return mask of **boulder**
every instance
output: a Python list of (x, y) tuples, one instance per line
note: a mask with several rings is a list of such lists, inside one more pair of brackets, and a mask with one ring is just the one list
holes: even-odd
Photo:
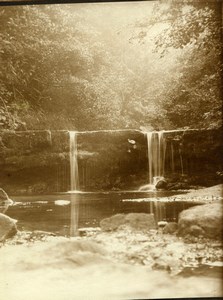
[(154, 216), (153, 214), (139, 213), (131, 213), (127, 214), (118, 214), (113, 216), (109, 218), (104, 219), (100, 222), (100, 226), (103, 231), (109, 231), (116, 230), (122, 226), (124, 225), (136, 230), (145, 230), (156, 229), (156, 225), (155, 221)]
[(103, 219), (100, 223), (100, 226), (103, 231), (111, 231), (115, 230), (119, 228), (119, 226), (123, 225), (125, 222), (125, 215), (123, 214), (117, 214), (113, 216), (112, 217)]
[(4, 241), (4, 240), (13, 236), (17, 233), (17, 229), (16, 224), (17, 221), (5, 215), (0, 213), (0, 241)]
[(10, 199), (9, 198), (6, 192), (1, 188), (0, 189), (0, 213), (5, 213), (7, 210), (10, 204), (11, 205), (14, 202)]
[(153, 214), (139, 213), (130, 213), (126, 215), (125, 220), (125, 224), (129, 226), (134, 229), (139, 230), (145, 230), (156, 229), (156, 227), (157, 227), (155, 222), (154, 215)]
[(198, 205), (183, 211), (180, 213), (178, 223), (178, 234), (182, 236), (190, 235), (195, 236), (202, 236), (210, 238), (221, 238), (222, 234), (222, 211), (223, 207), (222, 203), (210, 203), (212, 204)]
[(158, 189), (166, 189), (167, 187), (167, 183), (165, 179), (160, 179), (160, 181), (159, 179), (155, 185), (155, 188)]
[(178, 229), (178, 224), (175, 222), (170, 222), (166, 224), (163, 229), (163, 233), (166, 234), (171, 234), (175, 233)]

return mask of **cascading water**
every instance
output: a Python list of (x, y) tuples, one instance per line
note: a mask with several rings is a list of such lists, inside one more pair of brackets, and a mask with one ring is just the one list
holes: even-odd
[(71, 187), (71, 191), (78, 191), (79, 187), (79, 183), (78, 168), (77, 148), (77, 132), (73, 131), (69, 131), (70, 143), (70, 175)]
[[(79, 187), (78, 163), (78, 159), (77, 140), (77, 132), (73, 131), (69, 131), (70, 143), (70, 176), (71, 188), (71, 192), (78, 191)], [(79, 204), (78, 200), (75, 196), (71, 194), (71, 214), (70, 235), (73, 236), (77, 236), (78, 234), (78, 222), (79, 208)]]
[(165, 162), (166, 144), (165, 139), (162, 131), (159, 132), (147, 132), (146, 134), (147, 138), (148, 154), (149, 176), (149, 184), (151, 185), (155, 185), (160, 178), (164, 176), (165, 168)]

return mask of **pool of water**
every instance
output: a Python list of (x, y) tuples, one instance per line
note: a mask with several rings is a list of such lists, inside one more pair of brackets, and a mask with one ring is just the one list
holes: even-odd
[[(7, 215), (18, 220), (18, 229), (31, 231), (36, 230), (50, 231), (59, 235), (69, 236), (71, 232), (78, 228), (87, 227), (98, 227), (102, 219), (120, 213), (153, 213), (157, 221), (177, 221), (178, 215), (181, 211), (194, 205), (196, 203), (189, 203), (184, 201), (172, 202), (162, 201), (162, 197), (168, 197), (177, 194), (169, 190), (168, 192), (122, 192), (88, 193), (72, 193), (48, 195), (18, 196), (11, 197), (15, 202), (13, 206), (9, 207)], [(149, 201), (138, 201), (145, 198)], [(154, 197), (158, 197), (158, 201), (154, 201)]]

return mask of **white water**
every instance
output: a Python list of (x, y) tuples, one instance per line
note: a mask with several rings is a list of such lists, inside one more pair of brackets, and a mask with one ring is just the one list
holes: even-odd
[(149, 177), (149, 184), (152, 185), (156, 184), (156, 183), (159, 178), (164, 177), (165, 169), (165, 160), (166, 146), (166, 142), (162, 131), (158, 132), (146, 132), (148, 151), (148, 157)]
[(69, 131), (70, 141), (70, 175), (71, 187), (71, 191), (78, 191), (79, 187), (79, 183), (78, 168), (78, 159), (77, 140), (77, 133), (74, 131)]

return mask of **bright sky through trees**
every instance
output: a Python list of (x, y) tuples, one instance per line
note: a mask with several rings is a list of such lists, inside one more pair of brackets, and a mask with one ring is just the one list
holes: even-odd
[(143, 1), (142, 2), (66, 4), (1, 7), (0, 11), (2, 23), (0, 36), (2, 65), (0, 77), (1, 85), (0, 112), (0, 126), (4, 129), (75, 129), (82, 130), (148, 127), (152, 129), (158, 129), (219, 127), (221, 123), (221, 76), (222, 66), (220, 58), (221, 54), (221, 7), (220, 3), (206, 2), (198, 3), (193, 1), (185, 4), (181, 2)]

